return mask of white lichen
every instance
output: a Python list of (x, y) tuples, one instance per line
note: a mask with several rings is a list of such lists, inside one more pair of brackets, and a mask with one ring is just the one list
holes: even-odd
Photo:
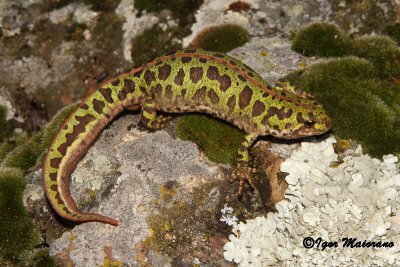
[[(277, 213), (269, 213), (267, 218), (261, 217), (239, 223), (231, 229), (233, 233), (229, 237), (230, 242), (226, 243), (224, 255), (225, 259), (236, 262), (240, 266), (297, 265), (301, 266), (320, 265), (363, 265), (372, 263), (378, 265), (400, 265), (399, 247), (400, 217), (397, 213), (400, 208), (400, 199), (399, 194), (400, 176), (397, 156), (391, 155), (384, 156), (382, 161), (371, 158), (355, 151), (352, 156), (346, 156), (338, 167), (331, 167), (330, 163), (338, 159), (332, 147), (336, 140), (332, 137), (320, 142), (303, 142), (300, 148), (292, 153), (281, 165), (281, 171), (289, 173), (286, 179), (289, 185), (285, 193), (286, 199), (276, 205)], [(344, 238), (350, 239), (348, 247), (344, 247)], [(306, 249), (307, 242), (311, 242), (312, 246)], [(389, 247), (380, 247), (383, 243)], [(312, 240), (306, 240), (307, 236)]]
[(233, 213), (233, 209), (232, 207), (228, 207), (227, 204), (225, 204), (223, 209), (221, 209), (222, 217), (221, 215), (220, 221), (224, 222), (229, 226), (236, 226), (237, 224), (238, 219), (231, 213)]

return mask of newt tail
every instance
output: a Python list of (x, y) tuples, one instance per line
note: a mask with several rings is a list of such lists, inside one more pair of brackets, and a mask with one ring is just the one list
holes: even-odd
[[(61, 127), (52, 143), (44, 162), (44, 186), (47, 197), (55, 211), (62, 217), (75, 222), (83, 222), (96, 221), (118, 226), (118, 221), (114, 219), (94, 213), (83, 213), (78, 208), (70, 193), (70, 187), (69, 183), (71, 174), (84, 156), (92, 143), (102, 130), (128, 105), (131, 109), (138, 103), (139, 97), (133, 97), (128, 100), (126, 98), (127, 93), (142, 95), (142, 93), (135, 90), (133, 81), (127, 78), (126, 81), (122, 76), (111, 83), (121, 82), (120, 90), (114, 91), (107, 87), (102, 87), (80, 103), (78, 107), (73, 111)], [(115, 102), (115, 98), (123, 100)]]

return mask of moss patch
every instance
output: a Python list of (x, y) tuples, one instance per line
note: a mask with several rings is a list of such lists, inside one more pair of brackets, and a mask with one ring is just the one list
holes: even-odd
[(222, 25), (209, 27), (200, 32), (192, 42), (190, 46), (193, 47), (206, 49), (216, 51), (223, 52), (227, 52), (248, 42), (250, 38), (250, 35), (247, 30), (242, 27), (238, 25), (230, 24), (226, 24)]
[(84, 24), (82, 23), (75, 23), (72, 25), (67, 29), (66, 28), (65, 39), (67, 41), (84, 41), (85, 39), (84, 35), (84, 31), (89, 28)]
[(348, 37), (345, 33), (338, 29), (334, 25), (325, 23), (315, 23), (297, 32), (292, 44), (292, 49), (297, 52), (301, 53), (306, 56), (335, 57), (351, 55), (366, 59), (373, 63), (378, 73), (384, 77), (400, 77), (400, 49), (392, 39), (386, 36), (366, 36), (357, 38), (353, 40)]
[(393, 84), (386, 80), (381, 80), (377, 78), (377, 72), (372, 63), (366, 60), (353, 57), (347, 57), (329, 61), (311, 66), (307, 71), (299, 71), (288, 75), (287, 78), (291, 83), (298, 87), (311, 92), (316, 95), (319, 100), (324, 106), (333, 120), (333, 132), (342, 138), (349, 139), (354, 139), (361, 143), (364, 149), (373, 156), (381, 156), (385, 154), (396, 152), (400, 152), (400, 130), (397, 126), (400, 122), (400, 108), (398, 104), (400, 100), (400, 96), (398, 93), (400, 89), (399, 85)]
[[(47, 126), (44, 130), (37, 133), (27, 140), (23, 142), (18, 142), (18, 145), (6, 155), (2, 163), (2, 166), (7, 167), (11, 167), (18, 168), (22, 170), (27, 170), (32, 167), (36, 165), (37, 162), (42, 160), (42, 155), (50, 145), (57, 131), (60, 127), (66, 118), (74, 107), (74, 104), (59, 111), (57, 114)], [(5, 150), (12, 147), (12, 143), (9, 145), (0, 146), (0, 156), (1, 154), (1, 147)]]
[(120, 0), (83, 0), (84, 3), (90, 6), (92, 10), (99, 11), (110, 11), (115, 9), (120, 2)]
[(78, 2), (82, 2), (89, 6), (92, 10), (99, 11), (109, 11), (115, 9), (115, 7), (119, 4), (120, 0), (84, 0), (80, 1), (76, 0), (58, 0), (54, 1), (53, 2), (50, 7), (53, 9), (58, 9), (73, 3)]
[(31, 267), (55, 267), (56, 265), (55, 259), (49, 255), (49, 251), (47, 249), (44, 249), (40, 250), (32, 256), (29, 262), (28, 266)]
[(400, 49), (392, 39), (388, 37), (384, 36), (366, 36), (354, 39), (352, 50), (352, 55), (367, 59), (372, 63), (382, 76), (400, 77)]
[(50, 6), (51, 9), (58, 9), (68, 5), (77, 1), (78, 0), (55, 0)]
[(66, 119), (76, 106), (77, 105), (70, 105), (60, 110), (51, 120), (43, 131), (43, 136), (41, 146), (47, 149), (50, 145), (52, 141), (58, 130)]
[(132, 43), (132, 57), (136, 65), (142, 64), (158, 56), (171, 50), (177, 50), (182, 48), (181, 44), (175, 41), (170, 37), (177, 35), (178, 28), (170, 28), (164, 31), (159, 25), (155, 25), (150, 29), (144, 31), (143, 34), (135, 38)]
[[(95, 27), (92, 32), (92, 44), (98, 49), (104, 50), (104, 57), (108, 54), (112, 54), (116, 49), (120, 48), (122, 41), (123, 32), (122, 30), (123, 22), (120, 17), (119, 17), (114, 13), (102, 13), (97, 17), (97, 22)], [(121, 64), (121, 62), (118, 63)]]
[(22, 172), (18, 170), (9, 168), (2, 168), (0, 171), (0, 262), (3, 265), (10, 266), (8, 264), (23, 262), (27, 257), (29, 253), (39, 241), (38, 233), (34, 225), (30, 219), (24, 206), (22, 200), (22, 196), (25, 185)]
[(22, 195), (25, 185), (22, 171), (27, 170), (35, 165), (40, 161), (44, 151), (48, 148), (54, 136), (74, 106), (70, 106), (61, 110), (52, 120), (43, 131), (38, 132), (29, 138), (26, 134), (20, 134), (8, 139), (0, 145), (0, 159), (1, 163), (0, 174), (0, 263), (8, 264), (15, 263), (23, 263), (28, 266), (55, 266), (53, 259), (49, 257), (47, 251), (40, 251), (36, 253), (30, 258), (31, 252), (34, 246), (38, 241), (38, 234), (23, 205), (22, 199)]
[(180, 117), (177, 121), (177, 129), (176, 127), (177, 134), (181, 139), (193, 141), (202, 149), (209, 159), (215, 162), (234, 165), (236, 161), (237, 153), (238, 148), (244, 135), (244, 133), (232, 125), (223, 121), (218, 120), (206, 115), (196, 114), (188, 114)]
[(5, 136), (6, 136), (7, 130), (6, 113), (6, 108), (2, 106), (0, 106), (0, 143)]
[(348, 54), (351, 49), (351, 39), (342, 31), (338, 29), (335, 25), (324, 23), (315, 23), (299, 31), (296, 35), (292, 43), (292, 48), (293, 50), (306, 56), (318, 56), (325, 57), (334, 56), (332, 57), (340, 56)]
[(148, 12), (159, 12), (162, 10), (169, 10), (173, 17), (181, 19), (191, 13), (193, 13), (200, 7), (204, 0), (162, 0), (164, 1), (156, 0), (134, 0), (134, 6), (139, 12), (143, 12), (145, 10)]
[(176, 194), (177, 192), (178, 183), (175, 181), (169, 181), (164, 184), (161, 184), (160, 187), (160, 197), (162, 201), (166, 202), (170, 202)]
[[(288, 79), (298, 87), (313, 92), (322, 103), (333, 119), (334, 125), (333, 131), (340, 137), (347, 139), (353, 139), (362, 144), (364, 149), (373, 156), (379, 157), (385, 154), (400, 152), (400, 131), (397, 126), (400, 121), (400, 108), (398, 104), (400, 100), (400, 49), (392, 38), (385, 36), (363, 36), (350, 41), (351, 45), (344, 54), (351, 55), (351, 57), (340, 58), (312, 66), (309, 70), (296, 72), (288, 75)], [(302, 30), (294, 40), (293, 48), (296, 48), (295, 42), (297, 38), (305, 40), (309, 38), (311, 50), (324, 44), (326, 50), (332, 49), (331, 44), (326, 43), (323, 34), (319, 37), (309, 29), (317, 27), (332, 27), (331, 32), (340, 32), (334, 26), (321, 23), (317, 23)], [(306, 55), (327, 56), (335, 56), (335, 54), (317, 53), (306, 53), (300, 49), (296, 49)]]
[(394, 41), (395, 40), (398, 45), (400, 44), (400, 23), (395, 23), (395, 24), (387, 26), (385, 30), (384, 29), (384, 33), (391, 37)]
[[(169, 51), (182, 49), (182, 39), (190, 34), (192, 25), (195, 21), (195, 11), (200, 7), (204, 0), (167, 0), (163, 1), (153, 0), (138, 0), (134, 2), (135, 7), (139, 12), (139, 17), (143, 11), (152, 12), (158, 12), (157, 16), (159, 17), (158, 23), (151, 28), (144, 31), (141, 35), (136, 37), (132, 42), (132, 49), (131, 54), (135, 65), (139, 65), (145, 63), (158, 56)], [(171, 16), (179, 21), (176, 25), (174, 20), (173, 27), (171, 24)], [(171, 12), (160, 12), (163, 10), (168, 10)]]
[(27, 170), (32, 167), (36, 164), (37, 160), (43, 151), (43, 147), (41, 145), (42, 132), (38, 132), (31, 138), (26, 142), (18, 146), (9, 153), (7, 155), (3, 161), (2, 164), (3, 167), (9, 167), (18, 168), (22, 170)]
[(0, 145), (0, 164), (3, 160), (7, 155), (7, 154), (18, 146), (28, 141), (28, 137), (25, 133), (21, 133), (23, 134), (16, 135), (10, 138), (9, 138), (2, 143)]

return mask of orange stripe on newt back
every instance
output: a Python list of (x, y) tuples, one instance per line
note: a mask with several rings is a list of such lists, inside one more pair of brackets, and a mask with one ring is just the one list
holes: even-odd
[[(247, 74), (247, 72), (243, 71), (234, 65), (226, 61), (222, 58), (218, 58), (211, 55), (207, 55), (195, 53), (183, 53), (185, 52), (179, 53), (171, 55), (162, 56), (139, 67), (135, 68), (130, 71), (121, 74), (114, 78), (108, 80), (101, 85), (102, 86), (124, 77), (142, 70), (145, 68), (151, 67), (155, 65), (161, 61), (165, 61), (177, 57), (193, 57), (208, 59), (223, 64), (249, 81), (254, 85), (264, 91), (274, 96), (279, 99), (285, 100), (289, 100), (288, 98), (277, 93), (270, 88), (261, 84)], [(308, 104), (300, 103), (296, 103), (297, 105), (306, 107), (313, 106)]]
[(218, 63), (223, 63), (223, 64), (237, 73), (241, 75), (252, 83), (256, 86), (271, 94), (272, 94), (279, 98), (286, 99), (280, 95), (276, 94), (274, 91), (267, 87), (262, 85), (255, 80), (251, 77), (245, 72), (239, 69), (239, 68), (232, 64), (226, 61), (222, 58), (218, 58), (211, 55), (193, 54), (186, 53), (182, 53), (180, 54), (176, 54), (176, 56), (195, 56), (201, 58), (210, 59)]
[[(285, 97), (279, 94), (278, 94), (270, 88), (261, 84), (251, 77), (244, 71), (240, 70), (239, 68), (232, 64), (226, 61), (222, 58), (218, 58), (211, 55), (207, 55), (195, 53), (183, 53), (185, 52), (179, 53), (180, 52), (177, 53), (172, 55), (162, 56), (148, 63), (141, 67), (137, 68), (141, 70), (145, 67), (151, 67), (155, 65), (161, 61), (165, 61), (175, 57), (194, 57), (207, 59), (220, 63), (224, 64), (224, 65), (240, 75), (241, 75), (246, 79), (252, 83), (252, 84), (266, 92), (280, 99), (284, 100), (288, 100), (289, 99)], [(306, 106), (308, 106), (300, 103), (298, 103), (299, 105)]]
[[(172, 56), (166, 56), (163, 58), (169, 58), (179, 56), (183, 57), (186, 56), (194, 56), (200, 58), (210, 59), (218, 63), (222, 63), (223, 64), (248, 80), (254, 85), (259, 88), (268, 93), (271, 94), (279, 99), (285, 100), (289, 100), (288, 98), (279, 94), (278, 94), (270, 88), (261, 84), (251, 77), (245, 72), (239, 69), (239, 68), (232, 64), (226, 61), (222, 58), (218, 58), (211, 55), (207, 55), (192, 53), (178, 53)], [(297, 105), (305, 107), (312, 107), (312, 105), (301, 103), (294, 103)]]
[(109, 79), (102, 83), (101, 84), (99, 87), (100, 88), (107, 84), (111, 83), (119, 79), (123, 78), (128, 75), (130, 75), (142, 70), (145, 66), (142, 66), (135, 68), (129, 71), (122, 73), (115, 77)]
[(121, 74), (116, 77), (109, 79), (102, 83), (100, 87), (113, 82), (126, 76), (135, 73), (144, 69), (145, 68), (151, 67), (155, 65), (161, 61), (165, 61), (171, 59), (175, 57), (186, 57), (184, 56), (192, 57), (194, 56), (200, 58), (209, 59), (214, 61), (218, 63), (222, 63), (248, 80), (256, 86), (269, 93), (279, 98), (284, 99), (288, 99), (276, 93), (268, 87), (262, 85), (255, 80), (251, 77), (245, 72), (221, 58), (217, 58), (210, 55), (206, 55), (193, 53), (178, 53), (176, 54), (170, 55), (158, 57), (158, 58), (145, 64), (145, 65), (135, 68), (127, 72)]

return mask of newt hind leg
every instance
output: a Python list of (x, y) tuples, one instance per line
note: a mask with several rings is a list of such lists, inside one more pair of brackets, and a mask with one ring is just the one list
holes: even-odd
[(168, 126), (172, 118), (172, 116), (164, 115), (157, 115), (157, 111), (155, 103), (153, 99), (149, 97), (150, 98), (147, 98), (143, 105), (142, 110), (140, 122), (147, 128), (155, 130), (164, 128)]
[(249, 166), (249, 153), (248, 151), (251, 146), (257, 137), (257, 135), (253, 133), (248, 133), (244, 138), (238, 150), (238, 158), (236, 167), (232, 172), (230, 181), (233, 182), (237, 180), (239, 181), (239, 185), (237, 194), (240, 196), (243, 193), (244, 183), (247, 180), (253, 189), (255, 188), (255, 185), (251, 175), (258, 172), (256, 169)]

